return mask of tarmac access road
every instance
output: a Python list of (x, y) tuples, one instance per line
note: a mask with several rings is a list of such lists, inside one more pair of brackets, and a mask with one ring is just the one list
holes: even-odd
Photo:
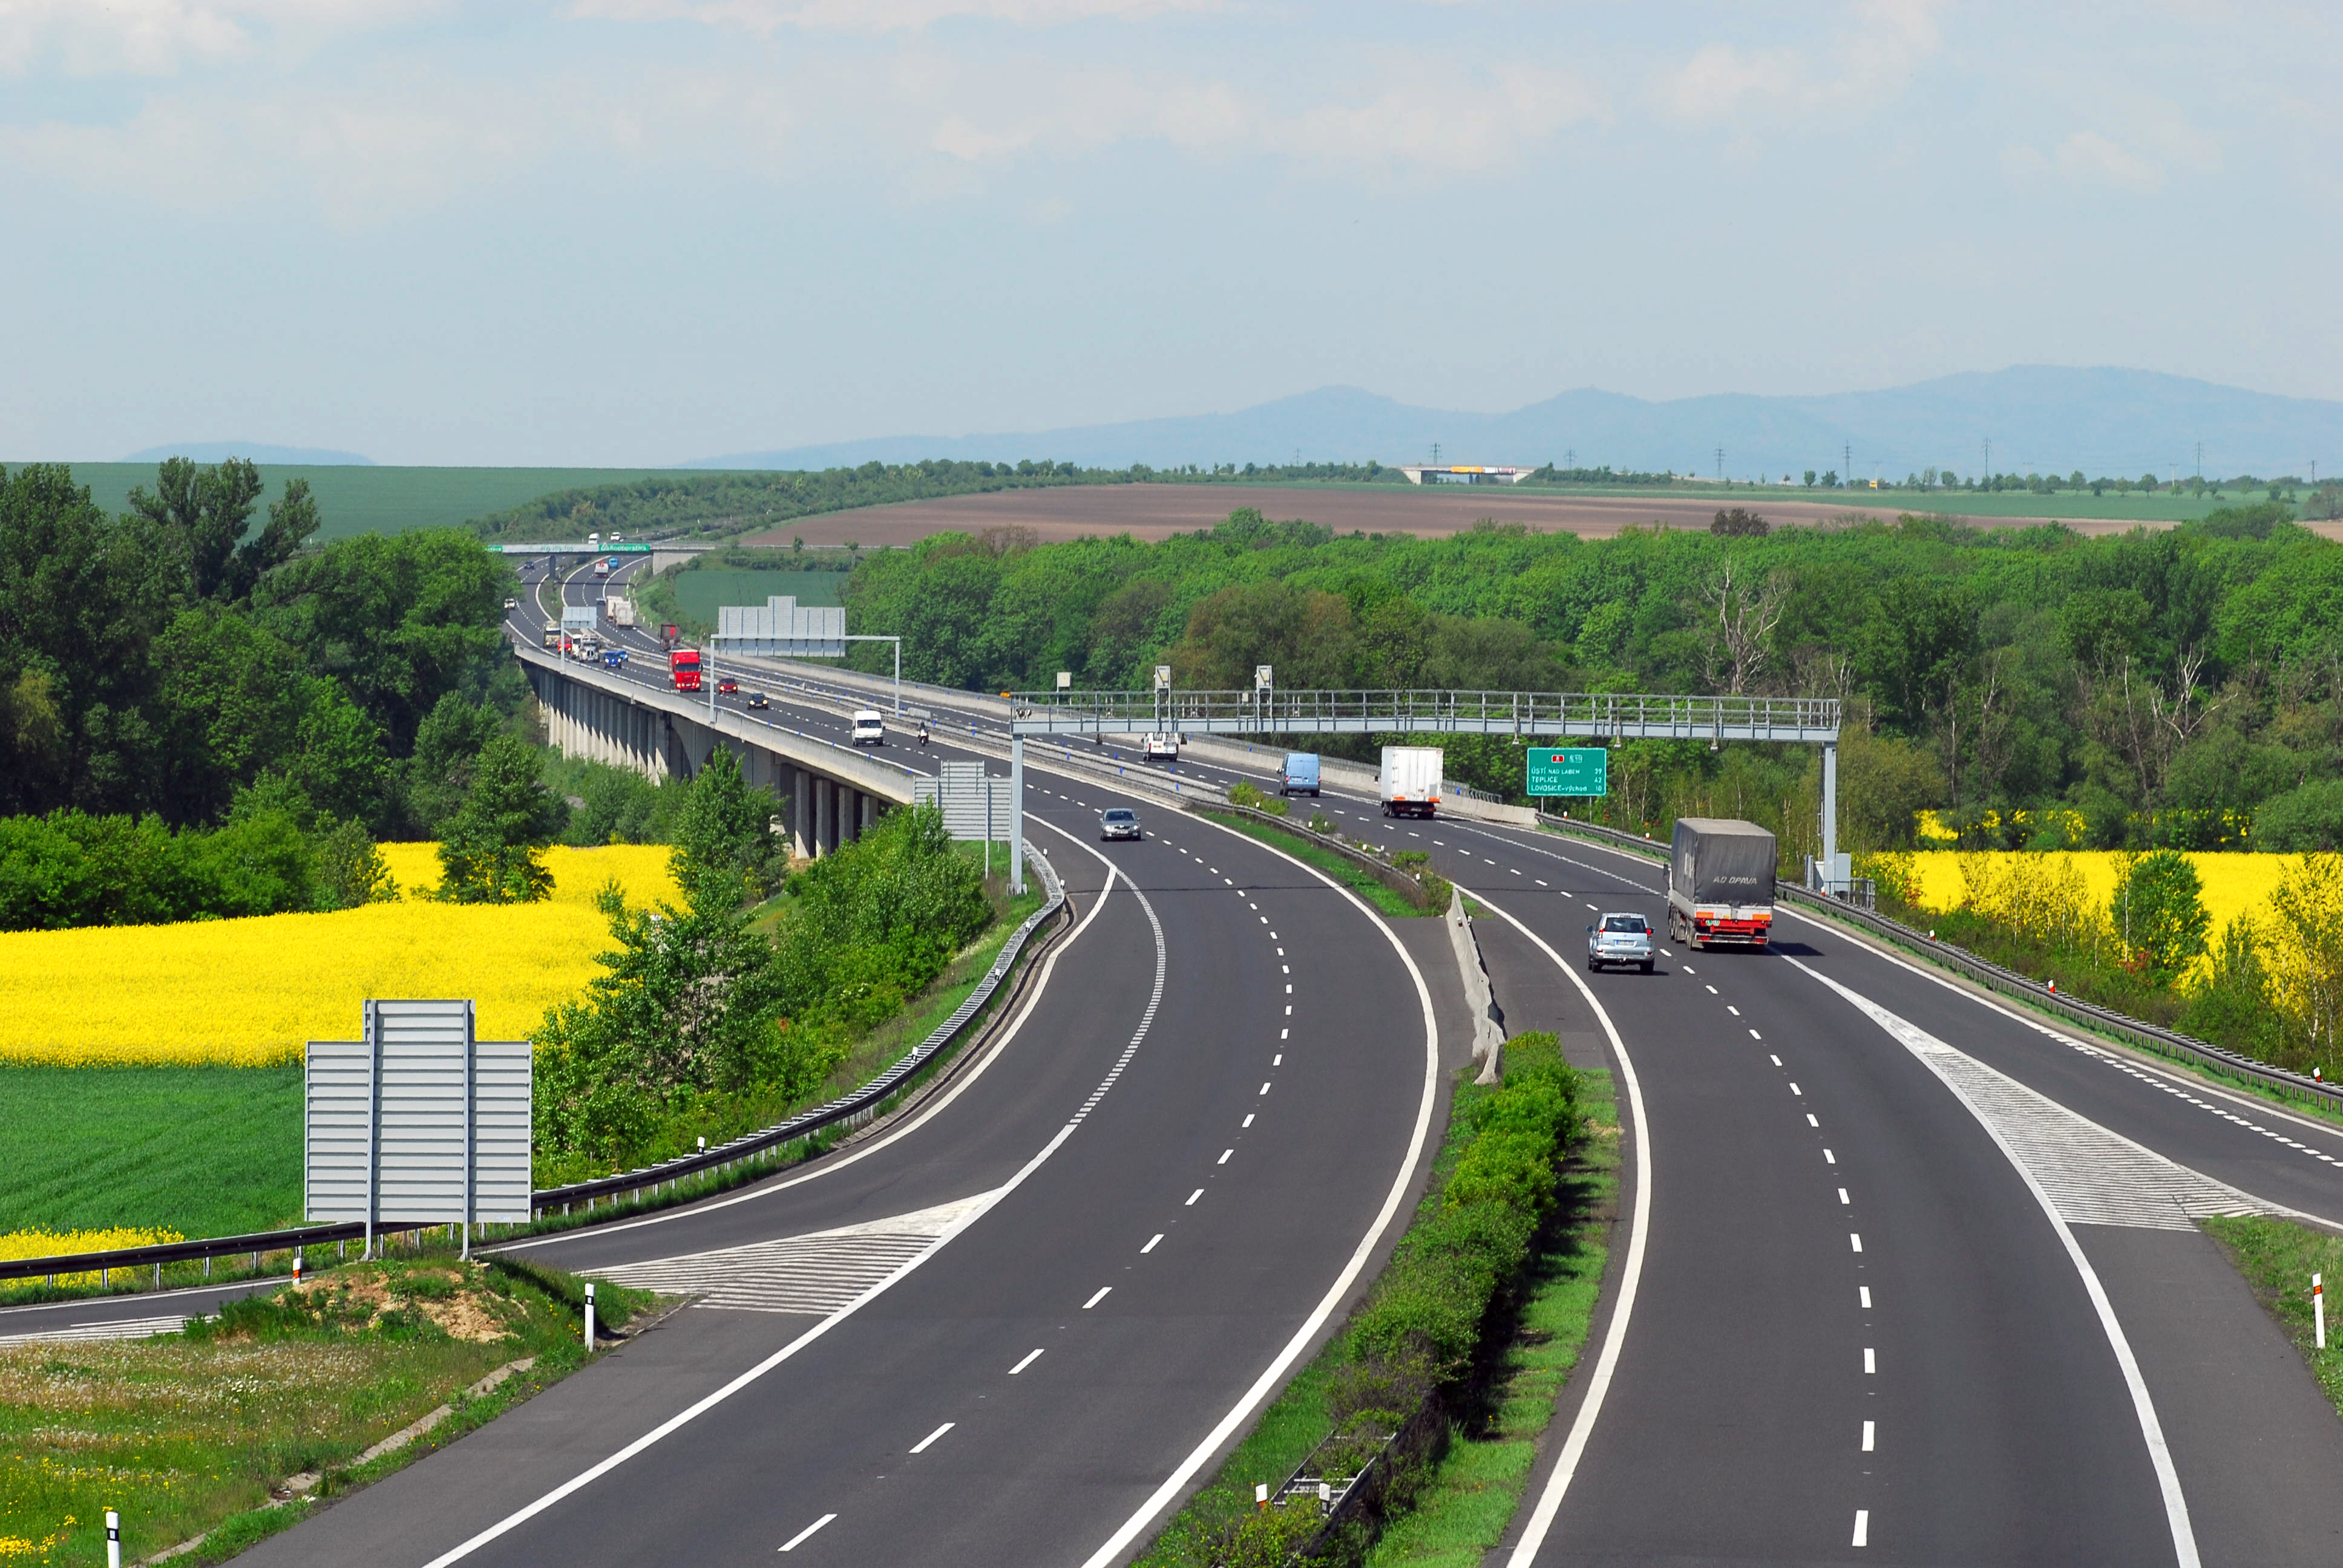
[[(1341, 1315), (1393, 1238), (1423, 1172), (1438, 1111), (1432, 1006), (1419, 972), (1382, 922), (1319, 878), (1247, 839), (1135, 801), (1151, 833), (1143, 843), (1095, 844), (1096, 812), (1113, 799), (1093, 782), (1059, 779), (1031, 792), (1029, 836), (1063, 872), (1082, 918), (1011, 1038), (896, 1127), (791, 1175), (654, 1219), (544, 1240), (527, 1254), (591, 1273), (648, 1264), (689, 1271), (735, 1305), (694, 1307), (489, 1425), (254, 1550), (249, 1562), (402, 1563), (761, 1560), (786, 1548), (795, 1560), (863, 1563), (1084, 1562), (1111, 1542), (1135, 1543)], [(903, 1216), (928, 1217), (932, 1238), (877, 1292), (834, 1316), (769, 1309), (829, 1264), (759, 1274), (756, 1248), (857, 1226), (882, 1233)]]

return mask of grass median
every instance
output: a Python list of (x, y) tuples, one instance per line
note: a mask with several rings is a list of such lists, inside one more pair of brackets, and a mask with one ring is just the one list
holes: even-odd
[(1319, 1509), (1308, 1500), (1265, 1509), (1255, 1505), (1256, 1486), (1277, 1487), (1309, 1461), (1313, 1473), (1349, 1474), (1430, 1400), (1447, 1413), (1445, 1440), (1393, 1464), (1374, 1514), (1346, 1523), (1315, 1546), (1315, 1562), (1357, 1563), (1382, 1551), (1419, 1552), (1389, 1562), (1440, 1562), (1503, 1530), (1527, 1475), (1531, 1447), (1584, 1341), (1603, 1266), (1602, 1234), (1615, 1169), (1615, 1133), (1587, 1135), (1586, 1109), (1608, 1123), (1604, 1079), (1567, 1069), (1552, 1035), (1523, 1035), (1508, 1044), (1508, 1082), (1493, 1089), (1460, 1081), (1425, 1197), (1388, 1266), (1350, 1321), (1264, 1412), (1228, 1460), (1138, 1559), (1141, 1568), (1265, 1568), (1283, 1563), (1326, 1528)]
[(1199, 814), (1286, 853), (1330, 875), (1384, 915), (1419, 917), (1442, 913), (1442, 909), (1415, 905), (1351, 859), (1298, 834), (1274, 828), (1235, 813), (1205, 809)]
[[(125, 1561), (136, 1561), (203, 1534), (205, 1544), (181, 1560), (194, 1565), (220, 1560), (302, 1519), (317, 1503), (372, 1481), (458, 1436), (584, 1363), (578, 1282), (552, 1270), (427, 1254), (327, 1270), (293, 1287), (226, 1304), (216, 1318), (146, 1340), (0, 1346), (0, 1561), (59, 1565), (105, 1563), (105, 1512), (120, 1513)], [(655, 1302), (649, 1293), (604, 1285), (598, 1290), (598, 1318), (618, 1329)], [(367, 1450), (444, 1405), (450, 1410), (426, 1435), (359, 1464)], [(465, 1392), (501, 1369), (525, 1360), (529, 1366), (474, 1398)], [(310, 1483), (298, 1494), (283, 1483), (298, 1475)]]
[(2311, 1285), (2313, 1275), (2343, 1280), (2343, 1237), (2285, 1220), (2263, 1217), (2213, 1217), (2197, 1222), (2213, 1236), (2303, 1356), (2323, 1392), (2343, 1415), (2343, 1319), (2331, 1312), (2328, 1350), (2317, 1349)]

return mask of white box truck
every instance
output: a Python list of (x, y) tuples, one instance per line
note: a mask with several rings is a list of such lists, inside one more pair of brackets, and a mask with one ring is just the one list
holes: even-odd
[(1433, 748), (1387, 746), (1382, 749), (1378, 787), (1384, 816), (1433, 818), (1439, 804), (1444, 762), (1443, 750)]
[(611, 624), (625, 628), (630, 628), (636, 625), (634, 608), (629, 598), (624, 596), (614, 595), (606, 597), (604, 603), (605, 613)]
[(1701, 950), (1718, 943), (1764, 949), (1769, 940), (1776, 872), (1776, 840), (1771, 832), (1746, 820), (1679, 818), (1674, 824), (1667, 882), (1670, 930), (1674, 939)]

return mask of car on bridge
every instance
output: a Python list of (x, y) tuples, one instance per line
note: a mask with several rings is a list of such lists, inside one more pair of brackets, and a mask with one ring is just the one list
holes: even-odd
[(1612, 965), (1633, 965), (1647, 975), (1654, 971), (1654, 948), (1653, 929), (1644, 916), (1637, 913), (1615, 912), (1602, 914), (1596, 923), (1588, 927), (1588, 970), (1598, 972)]
[(750, 709), (767, 709), (769, 705), (769, 695), (760, 690), (753, 690), (746, 694), (743, 706)]
[(851, 717), (850, 742), (855, 746), (885, 746), (884, 716), (875, 709), (856, 710)]
[(1101, 840), (1120, 839), (1141, 840), (1145, 837), (1136, 811), (1127, 808), (1112, 808), (1101, 812)]
[(739, 689), (736, 678), (729, 677), (719, 677), (716, 690), (719, 696), (736, 695)]

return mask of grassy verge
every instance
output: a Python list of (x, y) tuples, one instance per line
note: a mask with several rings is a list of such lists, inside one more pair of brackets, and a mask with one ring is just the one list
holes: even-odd
[(2343, 1237), (2279, 1219), (2258, 1217), (2214, 1217), (2198, 1221), (2220, 1244), (2258, 1296), (2299, 1350), (2325, 1394), (2343, 1415), (2343, 1318), (2329, 1312), (2329, 1347), (2324, 1352), (2316, 1349), (2310, 1282), (2313, 1272), (2343, 1281)]
[(1308, 839), (1238, 815), (1206, 809), (1199, 814), (1287, 853), (1330, 875), (1383, 914), (1403, 917), (1419, 917), (1442, 913), (1440, 910), (1417, 907), (1363, 868), (1348, 859)]
[(302, 1208), (300, 1067), (65, 1067), (0, 1066), (0, 1233), (36, 1227), (68, 1230), (129, 1225), (165, 1227), (189, 1235), (236, 1234), (296, 1222)]
[[(312, 1496), (327, 1497), (404, 1465), (582, 1364), (577, 1282), (549, 1270), (458, 1261), (451, 1254), (357, 1265), (316, 1275), (302, 1287), (229, 1304), (219, 1318), (146, 1341), (0, 1346), (0, 1559), (47, 1564), (103, 1563), (105, 1511), (122, 1513), (125, 1561), (137, 1560), (206, 1532), (226, 1528), (185, 1562), (215, 1562), (305, 1516), (306, 1504), (271, 1508), (272, 1487), (300, 1472), (320, 1476)], [(445, 1403), (456, 1412), (426, 1436), (359, 1469), (349, 1467), (366, 1449)], [(653, 1302), (647, 1293), (606, 1286), (597, 1292), (599, 1315), (619, 1324)], [(498, 1368), (533, 1356), (534, 1365), (476, 1401), (462, 1392)]]
[[(1528, 1035), (1509, 1043), (1507, 1085), (1483, 1090), (1461, 1078), (1426, 1193), (1392, 1261), (1352, 1319), (1270, 1405), (1221, 1468), (1138, 1558), (1141, 1568), (1192, 1568), (1279, 1563), (1321, 1528), (1316, 1509), (1302, 1505), (1257, 1512), (1253, 1488), (1281, 1483), (1316, 1452), (1328, 1473), (1348, 1473), (1371, 1447), (1358, 1434), (1393, 1431), (1427, 1393), (1443, 1400), (1471, 1438), (1528, 1424), (1541, 1393), (1547, 1411), (1583, 1337), (1602, 1260), (1578, 1255), (1600, 1177), (1572, 1169), (1557, 1179), (1554, 1161), (1564, 1147), (1582, 1153), (1592, 1141), (1575, 1135), (1594, 1082), (1563, 1067), (1553, 1036)], [(1407, 1463), (1393, 1476), (1383, 1507), (1405, 1532), (1412, 1507), (1438, 1504), (1441, 1532), (1452, 1535), (1469, 1491), (1465, 1471), (1483, 1452), (1471, 1441), (1439, 1459)], [(1356, 1563), (1369, 1545), (1363, 1532), (1347, 1529), (1319, 1560)], [(1538, 1333), (1566, 1349), (1515, 1365)], [(1564, 1274), (1584, 1279), (1580, 1308)], [(1503, 1412), (1508, 1424), (1493, 1427), (1491, 1412)]]

